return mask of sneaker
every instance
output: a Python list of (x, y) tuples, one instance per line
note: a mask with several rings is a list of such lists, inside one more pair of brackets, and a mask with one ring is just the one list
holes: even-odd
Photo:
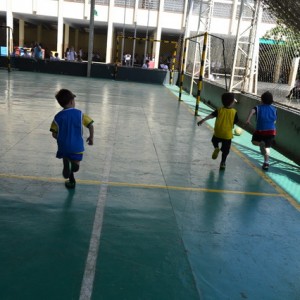
[(218, 155), (220, 151), (220, 149), (219, 148), (215, 148), (214, 152), (212, 154), (212, 159), (217, 159)]
[(67, 180), (65, 183), (66, 188), (70, 189), (74, 189), (76, 185), (76, 182), (74, 181)]
[(62, 174), (65, 179), (69, 178), (70, 174), (70, 168), (71, 170), (70, 162), (67, 158), (63, 158), (63, 169)]
[(269, 163), (264, 162), (262, 166), (263, 171), (264, 170), (268, 170), (269, 168)]
[(261, 154), (264, 155), (266, 154), (266, 151), (265, 142), (264, 141), (260, 142), (260, 146), (259, 144)]
[(226, 166), (226, 163), (225, 162), (221, 162), (220, 166), (220, 170), (225, 170)]

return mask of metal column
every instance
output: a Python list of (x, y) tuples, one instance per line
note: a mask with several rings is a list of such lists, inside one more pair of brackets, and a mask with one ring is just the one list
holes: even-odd
[(262, 11), (261, 0), (242, 0), (240, 10), (238, 26), (237, 27), (236, 42), (230, 82), (229, 91), (234, 91), (232, 90), (247, 92), (255, 92), (257, 76), (254, 75), (257, 73), (258, 50), (259, 44), (257, 34), (257, 28), (261, 19)]

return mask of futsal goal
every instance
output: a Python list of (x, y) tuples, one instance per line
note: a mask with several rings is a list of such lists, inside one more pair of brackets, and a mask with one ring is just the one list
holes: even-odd
[(167, 70), (169, 70), (170, 74), (169, 79), (169, 83), (172, 84), (175, 70), (179, 68), (178, 63), (177, 54), (178, 42), (169, 40), (158, 40), (151, 38), (136, 37), (128, 36), (118, 35), (116, 40), (115, 55), (115, 59), (116, 73), (118, 67), (123, 65), (133, 67), (142, 67), (145, 62), (148, 61), (148, 68), (151, 69), (157, 68)]
[(225, 86), (226, 91), (227, 89), (227, 85), (228, 69), (226, 64), (224, 39), (220, 37), (212, 35), (206, 32), (204, 33), (189, 37), (184, 40), (184, 44), (181, 62), (181, 67), (179, 85), (179, 102), (181, 99), (183, 90), (185, 90), (188, 94), (196, 96), (195, 115), (198, 115), (201, 92), (203, 87), (203, 81), (204, 79), (217, 82)]
[(9, 72), (11, 69), (11, 54), (13, 51), (13, 45), (12, 30), (10, 27), (1, 25), (0, 28), (0, 64), (1, 68), (6, 68)]

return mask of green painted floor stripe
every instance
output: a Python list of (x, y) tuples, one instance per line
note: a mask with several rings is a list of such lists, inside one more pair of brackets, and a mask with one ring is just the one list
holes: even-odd
[[(279, 193), (278, 195), (280, 195), (286, 199), (290, 204), (298, 210), (300, 211), (300, 202), (299, 202), (285, 191), (284, 189), (264, 172), (250, 161), (250, 159), (245, 154), (240, 151), (233, 145), (232, 144), (231, 149), (231, 150), (237, 154), (241, 159), (257, 173)], [(185, 92), (183, 92), (182, 99), (184, 104), (188, 110), (190, 112), (194, 114), (194, 112), (191, 107), (191, 101), (192, 99), (193, 104), (196, 100), (193, 95), (189, 95)], [(179, 90), (177, 86), (173, 86), (165, 85), (167, 89), (177, 97), (178, 95)], [(212, 121), (209, 122), (205, 123), (204, 127), (205, 126), (212, 131), (214, 126), (213, 127)], [(208, 109), (212, 111), (214, 110), (201, 102), (200, 105), (202, 105)], [(199, 117), (201, 117), (200, 114)], [(206, 113), (205, 116), (207, 115)]]
[[(149, 184), (140, 184), (121, 182), (106, 182), (95, 180), (89, 180), (77, 179), (76, 182), (80, 184), (87, 185), (101, 185), (106, 184), (110, 186), (123, 187), (141, 188), (152, 189), (161, 189), (183, 191), (199, 192), (218, 193), (232, 194), (249, 195), (259, 196), (280, 197), (285, 197), (285, 193), (272, 193), (252, 192), (242, 191), (215, 189), (199, 188), (176, 186), (168, 186)], [(53, 178), (34, 176), (21, 175), (9, 174), (0, 174), (0, 178), (10, 178), (24, 180), (42, 181), (51, 182), (64, 182), (66, 179)]]

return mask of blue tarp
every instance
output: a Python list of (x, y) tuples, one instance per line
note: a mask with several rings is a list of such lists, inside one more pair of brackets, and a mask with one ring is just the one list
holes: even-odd
[(260, 38), (259, 41), (260, 44), (264, 44), (275, 45), (282, 45), (286, 43), (283, 41), (281, 41), (269, 39)]

